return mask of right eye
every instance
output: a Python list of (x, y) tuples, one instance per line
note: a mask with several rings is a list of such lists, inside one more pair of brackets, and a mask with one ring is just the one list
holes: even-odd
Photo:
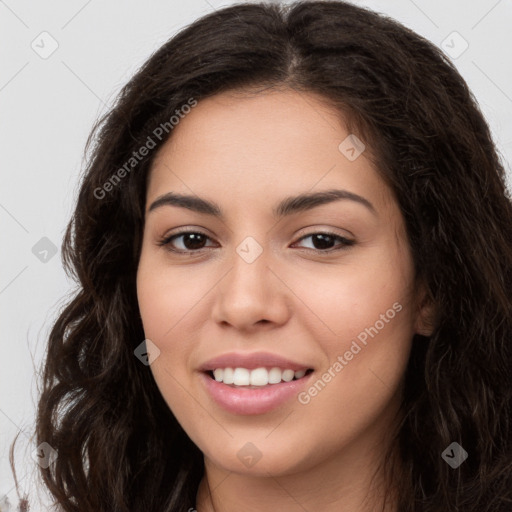
[[(207, 235), (201, 232), (192, 230), (190, 231), (182, 231), (163, 238), (158, 242), (158, 246), (162, 246), (167, 250), (177, 253), (192, 253), (201, 251), (204, 247), (205, 241), (210, 239)], [(174, 241), (179, 239), (183, 238), (182, 243), (181, 241), (182, 248), (175, 249)]]

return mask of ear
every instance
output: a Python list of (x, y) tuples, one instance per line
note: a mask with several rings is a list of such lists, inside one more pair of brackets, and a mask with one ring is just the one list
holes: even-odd
[(415, 326), (415, 331), (416, 333), (426, 337), (431, 336), (435, 326), (436, 310), (434, 302), (432, 298), (428, 292), (425, 284), (421, 283), (418, 291), (417, 300)]

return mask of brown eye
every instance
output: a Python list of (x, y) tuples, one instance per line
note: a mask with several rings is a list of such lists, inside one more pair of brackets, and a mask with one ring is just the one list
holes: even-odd
[[(348, 246), (354, 245), (355, 241), (354, 240), (350, 240), (334, 233), (322, 232), (317, 232), (305, 236), (300, 239), (299, 242), (308, 238), (311, 238), (313, 247), (309, 249), (319, 252), (330, 252), (346, 248)], [(340, 242), (338, 245), (333, 247), (336, 241)]]
[[(158, 245), (163, 246), (170, 251), (178, 252), (199, 251), (205, 247), (205, 244), (209, 237), (203, 233), (199, 232), (188, 231), (175, 234), (165, 238), (158, 243)], [(178, 245), (182, 246), (175, 248), (175, 241), (180, 239), (182, 239)]]

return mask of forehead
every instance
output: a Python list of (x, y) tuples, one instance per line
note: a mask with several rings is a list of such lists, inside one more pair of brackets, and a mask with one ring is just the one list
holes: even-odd
[(148, 201), (170, 190), (203, 196), (215, 197), (222, 201), (237, 202), (242, 205), (249, 200), (265, 202), (268, 208), (284, 195), (333, 188), (343, 188), (357, 194), (373, 197), (371, 201), (383, 207), (390, 198), (390, 192), (364, 151), (355, 159), (349, 159), (343, 150), (352, 139), (342, 115), (318, 95), (290, 90), (249, 93), (243, 91), (222, 93), (202, 100), (187, 114), (183, 116), (171, 132), (171, 136), (159, 151), (152, 168), (148, 188)]

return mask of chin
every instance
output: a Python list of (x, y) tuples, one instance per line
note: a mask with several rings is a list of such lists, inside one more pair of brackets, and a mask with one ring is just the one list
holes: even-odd
[[(227, 471), (241, 475), (261, 477), (275, 476), (273, 477), (292, 475), (304, 470), (313, 465), (313, 460), (304, 453), (297, 452), (298, 446), (290, 445), (284, 447), (282, 439), (278, 443), (270, 442), (260, 435), (258, 439), (251, 441), (249, 436), (234, 437), (227, 443), (219, 443), (211, 450), (202, 450), (208, 462)], [(303, 442), (298, 442), (298, 445), (304, 447)]]

